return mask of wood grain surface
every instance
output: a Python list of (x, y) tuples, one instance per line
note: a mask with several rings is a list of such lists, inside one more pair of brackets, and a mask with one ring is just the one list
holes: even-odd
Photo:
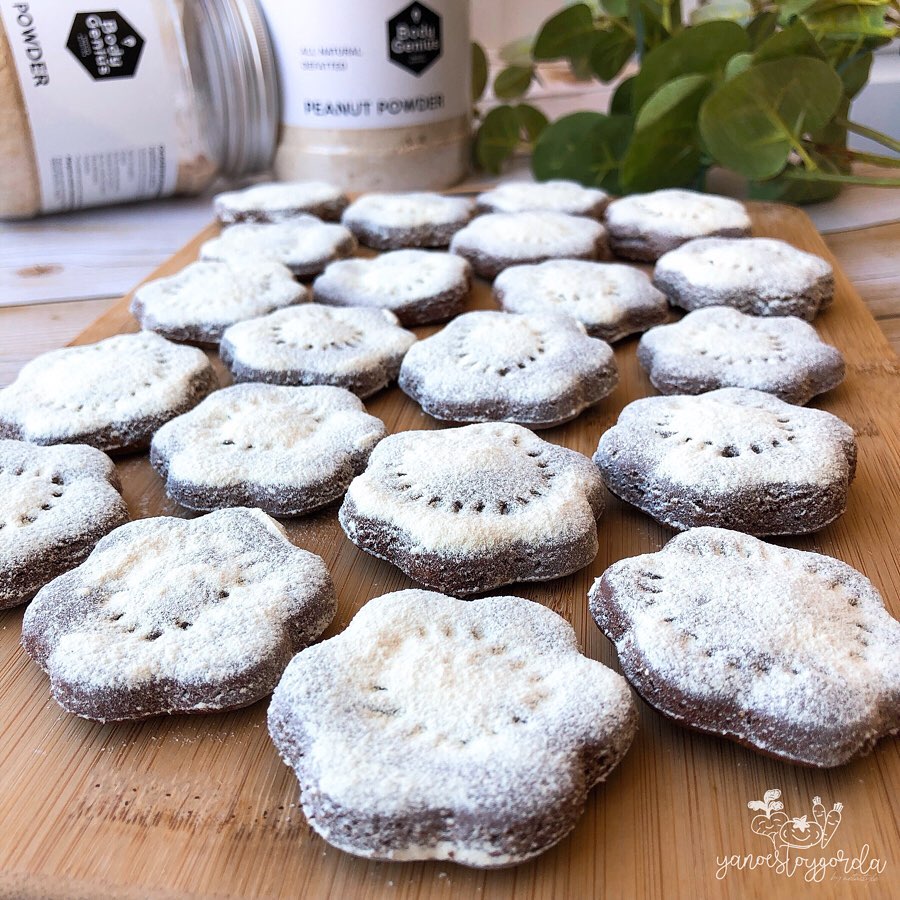
[[(49, 698), (48, 681), (18, 646), (22, 610), (0, 613), (0, 897), (185, 897), (498, 898), (817, 897), (888, 897), (900, 895), (900, 838), (895, 805), (900, 794), (900, 740), (884, 739), (870, 756), (832, 771), (816, 771), (773, 761), (727, 742), (681, 730), (642, 704), (640, 729), (632, 749), (605, 785), (594, 790), (575, 833), (535, 861), (509, 870), (482, 872), (450, 864), (392, 864), (361, 861), (331, 848), (310, 831), (299, 808), (297, 780), (280, 761), (265, 731), (266, 701), (239, 712), (102, 726), (67, 715)], [(784, 543), (837, 556), (863, 571), (880, 588), (893, 615), (900, 616), (900, 551), (897, 546), (900, 472), (900, 363), (846, 277), (838, 270), (836, 303), (815, 322), (821, 336), (844, 352), (849, 372), (844, 385), (812, 403), (848, 420), (859, 436), (859, 468), (846, 515), (817, 535)], [(504, 590), (542, 602), (572, 621), (586, 654), (616, 667), (614, 651), (587, 614), (586, 590), (607, 566), (621, 558), (661, 548), (673, 533), (613, 498), (599, 525), (600, 552), (591, 566), (566, 579)], [(862, 872), (826, 866), (818, 883), (802, 868), (791, 876), (763, 865), (719, 874), (724, 857), (766, 857), (773, 845), (751, 831), (749, 802), (778, 787), (789, 817), (810, 815), (812, 797), (843, 805), (843, 821), (827, 849), (797, 853), (830, 859), (868, 854)], [(366, 556), (343, 537), (333, 507), (287, 525), (294, 542), (324, 556), (335, 578), (340, 609), (327, 635), (338, 633), (367, 599), (412, 584), (393, 566)], [(588, 454), (628, 401), (655, 393), (635, 360), (636, 338), (616, 346), (622, 381), (612, 396), (568, 425), (541, 434), (545, 438)], [(117, 461), (132, 516), (188, 515), (164, 496), (162, 483), (142, 454)], [(797, 246), (833, 258), (805, 215), (794, 208), (753, 204), (754, 234), (785, 238)], [(438, 425), (393, 387), (366, 403), (391, 432)], [(135, 329), (125, 298), (83, 333), (76, 344)], [(206, 233), (194, 240), (155, 274), (172, 273), (191, 260)], [(488, 286), (478, 284), (470, 308), (492, 307)]]

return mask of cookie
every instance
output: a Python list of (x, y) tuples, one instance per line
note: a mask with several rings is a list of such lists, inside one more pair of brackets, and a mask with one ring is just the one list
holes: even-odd
[(513, 181), (502, 183), (490, 190), (476, 196), (476, 205), (478, 213), (513, 213), (529, 211), (551, 211), (600, 219), (610, 200), (608, 193), (596, 188), (587, 188), (576, 182), (567, 180), (550, 180), (543, 182)]
[(410, 249), (388, 252), (371, 259), (354, 259), (332, 263), (313, 285), (314, 299), (320, 303), (336, 306), (359, 306), (386, 309), (395, 314), (402, 325), (412, 326), (445, 320), (461, 312), (471, 287), (471, 271), (467, 262), (456, 255), (441, 252)]
[(441, 420), (455, 422), (481, 422), (508, 421), (536, 428), (551, 427), (572, 419), (610, 393), (619, 381), (613, 352), (607, 343), (587, 336), (583, 326), (568, 316), (539, 314), (522, 315), (493, 311), (474, 311), (457, 317), (438, 333), (415, 344), (403, 358), (398, 385), (430, 415)]
[(191, 263), (177, 274), (148, 282), (136, 290), (129, 309), (143, 329), (153, 331), (171, 340), (207, 345), (217, 345), (225, 329), (236, 322), (260, 316), (286, 306), (308, 301), (308, 290), (298, 283), (289, 269), (280, 263), (260, 259), (241, 263), (202, 261)]
[(704, 238), (691, 241), (663, 255), (657, 262), (654, 273), (654, 284), (664, 292), (672, 305), (689, 310), (718, 305), (733, 307), (747, 314), (759, 316), (795, 316), (809, 321), (833, 301), (834, 275), (831, 265), (819, 256), (799, 250), (784, 241), (765, 238)]
[(245, 189), (220, 193), (213, 198), (214, 211), (219, 222), (225, 225), (247, 222), (270, 223), (285, 221), (307, 214), (326, 220), (338, 221), (349, 202), (345, 194), (336, 186), (320, 181), (258, 183)]
[(374, 449), (365, 472), (351, 483), (338, 517), (349, 539), (368, 553), (391, 562), (418, 583), (455, 595), (473, 594), (518, 581), (543, 581), (569, 574), (592, 562), (598, 550), (596, 521), (605, 507), (602, 481), (594, 464), (577, 452), (542, 441), (526, 428), (508, 423), (490, 423), (436, 431), (410, 431), (388, 436)]
[(139, 450), (147, 446), (152, 435), (163, 423), (193, 407), (217, 386), (216, 375), (204, 352), (196, 348), (177, 345), (152, 332), (145, 332), (117, 335), (92, 344), (64, 348), (42, 354), (24, 366), (14, 382), (0, 392), (0, 437), (25, 440), (38, 444), (83, 443), (108, 452)]
[(292, 545), (280, 525), (260, 511), (238, 508), (220, 511), (192, 520), (166, 517), (142, 519), (120, 527), (101, 540), (83, 565), (45, 585), (25, 612), (22, 635), (23, 648), (49, 674), (51, 695), (68, 712), (102, 722), (145, 718), (161, 714), (214, 712), (245, 707), (270, 693), (294, 654), (319, 636), (334, 617), (335, 599), (331, 578), (322, 558)]
[(357, 248), (357, 242), (351, 233), (340, 224), (324, 223), (315, 217), (303, 215), (287, 221), (267, 224), (249, 223), (234, 225), (224, 229), (220, 235), (204, 243), (200, 249), (200, 259), (245, 264), (261, 259), (283, 264), (298, 278), (310, 278), (322, 272), (330, 262), (353, 255)]
[(397, 377), (403, 357), (416, 338), (412, 333), (401, 328), (396, 317), (388, 310), (357, 308), (337, 308), (311, 303), (284, 309), (263, 317), (238, 323), (225, 331), (220, 347), (220, 354), (237, 382), (254, 381), (288, 385), (326, 384), (345, 388), (364, 398), (385, 387)]
[(573, 627), (550, 609), (516, 596), (461, 601), (436, 593), (408, 589), (369, 600), (341, 635), (303, 651), (289, 664), (269, 707), (269, 732), (285, 763), (297, 772), (301, 805), (311, 827), (329, 843), (349, 853), (371, 859), (403, 861), (434, 859), (487, 868), (518, 864), (543, 852), (570, 833), (582, 814), (588, 792), (605, 779), (625, 755), (636, 729), (636, 710), (627, 684), (618, 674), (579, 652)]
[(804, 534), (822, 529), (845, 511), (849, 486), (855, 474), (857, 446), (853, 428), (827, 412), (787, 404), (772, 395), (748, 389), (726, 388), (695, 396), (652, 397), (634, 401), (624, 408), (616, 425), (603, 434), (594, 457), (609, 490), (662, 523), (679, 530), (703, 526), (716, 526), (759, 535)]
[(461, 255), (470, 262), (476, 274), (485, 279), (492, 279), (509, 266), (538, 263), (550, 259), (560, 258), (594, 260), (605, 258), (608, 254), (606, 230), (594, 219), (547, 211), (531, 211), (518, 213), (496, 213), (479, 216), (454, 236), (450, 246), (451, 252)]
[(876, 588), (860, 573), (841, 561), (819, 554), (779, 547), (737, 532), (713, 528), (697, 528), (675, 537), (662, 551), (619, 561), (589, 591), (590, 611), (604, 633), (615, 643), (624, 675), (645, 700), (664, 715), (689, 728), (722, 736), (782, 760), (816, 767), (836, 767), (869, 750), (879, 738), (900, 730), (900, 624), (888, 613)]
[(771, 393), (788, 403), (803, 405), (813, 397), (839, 385), (845, 376), (845, 362), (837, 349), (821, 341), (811, 325), (795, 317), (762, 318), (749, 316), (729, 307), (710, 307), (691, 312), (677, 323), (654, 327), (644, 334), (638, 346), (638, 359), (654, 386), (663, 394), (695, 394), (727, 386), (750, 388)]
[(27, 602), (45, 584), (82, 561), (101, 537), (128, 520), (127, 506), (118, 491), (119, 483), (113, 462), (99, 450), (81, 445), (45, 447), (13, 440), (0, 440), (0, 610)]
[(360, 243), (380, 251), (413, 247), (438, 248), (446, 247), (454, 234), (470, 220), (474, 212), (473, 202), (464, 197), (450, 197), (428, 192), (408, 193), (372, 193), (364, 195), (351, 203), (342, 216), (342, 223), (352, 231)]
[(242, 384), (217, 391), (189, 412), (167, 423), (153, 437), (149, 461), (166, 481), (166, 493), (185, 508), (203, 511), (236, 506), (258, 507), (272, 516), (300, 516), (322, 507), (343, 495), (353, 477), (363, 470), (373, 447), (386, 434), (382, 421), (367, 414), (359, 398), (344, 389), (328, 386), (290, 387), (261, 384)]
[(583, 324), (589, 335), (610, 342), (617, 341), (635, 332), (641, 332), (668, 320), (668, 306), (665, 295), (653, 287), (648, 276), (637, 268), (623, 264), (557, 259), (534, 265), (514, 266), (501, 272), (493, 283), (494, 296), (501, 308), (512, 313), (553, 313), (569, 315)]
[(643, 261), (653, 261), (684, 243), (695, 238), (718, 236), (740, 238), (751, 234), (751, 222), (743, 204), (728, 198), (679, 189), (664, 189), (645, 194), (636, 194), (615, 200), (608, 205), (604, 218), (612, 251), (616, 256)]

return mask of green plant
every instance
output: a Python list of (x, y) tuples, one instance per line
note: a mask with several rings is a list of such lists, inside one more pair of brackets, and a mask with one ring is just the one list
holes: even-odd
[[(747, 177), (751, 196), (808, 203), (832, 196), (846, 183), (900, 185), (900, 178), (854, 175), (850, 167), (857, 160), (900, 169), (898, 158), (848, 149), (848, 132), (859, 133), (898, 153), (899, 141), (848, 120), (850, 102), (867, 82), (874, 50), (900, 35), (900, 0), (711, 0), (684, 22), (679, 0), (596, 0), (568, 5), (545, 22), (532, 43), (519, 42), (504, 53), (505, 66), (494, 79), (494, 94), (503, 101), (480, 120), (474, 148), (477, 164), (494, 173), (523, 144), (532, 149), (532, 168), (537, 179), (569, 178), (621, 194), (678, 185), (702, 187), (709, 167), (721, 166)], [(617, 78), (633, 56), (639, 70), (618, 83), (608, 113), (581, 111), (551, 123), (534, 107), (520, 101), (538, 75), (537, 63), (565, 59), (576, 77), (608, 82)], [(482, 75), (476, 100), (486, 84), (486, 68), (482, 54)]]

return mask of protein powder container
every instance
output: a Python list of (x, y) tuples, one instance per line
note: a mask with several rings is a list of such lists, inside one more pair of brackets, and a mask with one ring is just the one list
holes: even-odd
[(468, 0), (291, 0), (261, 0), (275, 48), (282, 95), (282, 131), (275, 161), (276, 176), (283, 180), (322, 179), (352, 191), (444, 188), (464, 178), (470, 164), (471, 114), (471, 55)]
[(277, 77), (264, 20), (255, 0), (122, 0), (93, 7), (82, 0), (0, 0), (0, 217), (13, 218), (202, 191), (220, 174), (234, 177), (268, 169), (274, 153), (278, 123)]

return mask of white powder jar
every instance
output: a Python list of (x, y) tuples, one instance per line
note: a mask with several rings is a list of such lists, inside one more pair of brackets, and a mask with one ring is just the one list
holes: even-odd
[(260, 0), (273, 38), (282, 95), (282, 130), (275, 162), (276, 175), (283, 180), (323, 179), (353, 191), (444, 188), (462, 179), (469, 169), (471, 128), (471, 58), (468, 0)]
[(237, 176), (264, 170), (272, 163), (278, 124), (277, 79), (265, 24), (255, 0), (118, 0), (92, 8), (82, 0), (1, 0), (0, 5), (0, 218), (14, 218), (201, 191), (219, 175)]

